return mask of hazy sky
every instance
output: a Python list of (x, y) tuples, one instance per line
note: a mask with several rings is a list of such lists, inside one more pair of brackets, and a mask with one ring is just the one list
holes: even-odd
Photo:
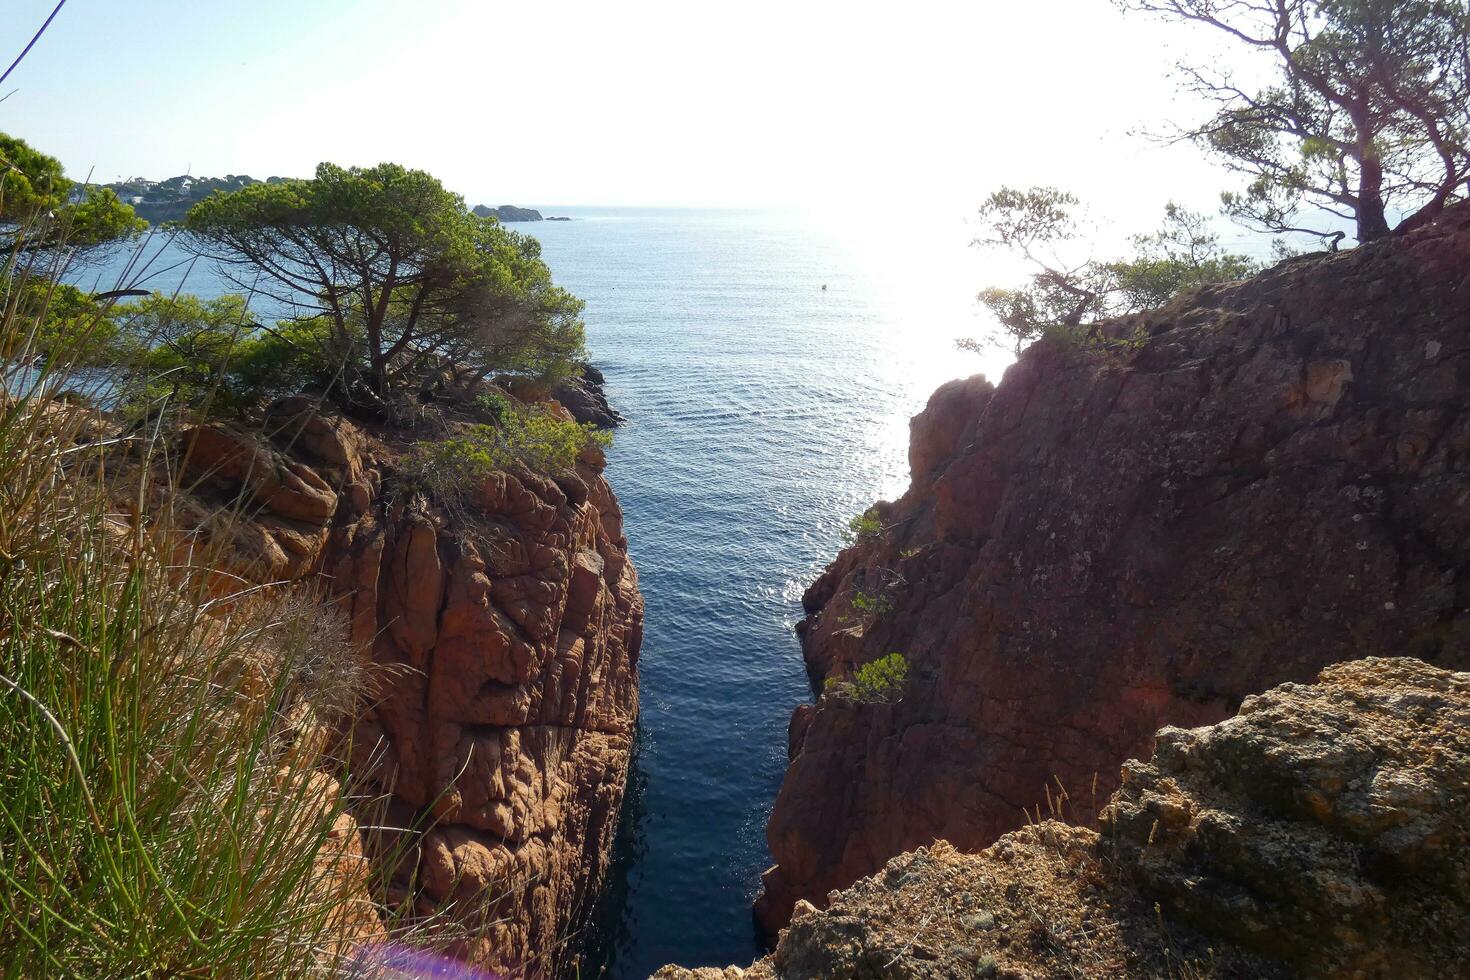
[[(968, 211), (999, 182), (1064, 184), (1113, 213), (1160, 206), (1169, 197), (1212, 208), (1222, 181), (1191, 149), (1163, 149), (1129, 133), (1139, 125), (1187, 112), (1165, 75), (1179, 50), (1202, 43), (1200, 36), (1119, 13), (1108, 0), (882, 3), (747, 0), (743, 3), (390, 0), (69, 0), (49, 33), (9, 82), (0, 127), (60, 157), (74, 176), (271, 174), (304, 175), (321, 159), (356, 165), (392, 160), (428, 169), (474, 201), (540, 204), (761, 205)], [(0, 33), (0, 53), (7, 63), (49, 11), (54, 0), (10, 0)]]

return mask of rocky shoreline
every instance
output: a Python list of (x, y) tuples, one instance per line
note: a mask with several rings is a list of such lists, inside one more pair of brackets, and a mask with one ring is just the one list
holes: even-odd
[(614, 429), (626, 423), (626, 418), (609, 404), (605, 391), (605, 377), (599, 369), (589, 363), (580, 365), (579, 373), (554, 388), (551, 394), (579, 422), (593, 425), (603, 429)]
[(826, 696), (792, 714), (789, 765), (767, 829), (776, 866), (766, 873), (756, 914), (774, 935), (801, 900), (817, 905), (900, 854), (942, 838), (966, 853), (981, 851), (1061, 792), (1084, 823), (1117, 787), (1120, 762), (1146, 752), (1161, 725), (1202, 726), (1228, 717), (1250, 695), (1365, 655), (1408, 655), (1453, 668), (1470, 667), (1470, 411), (1470, 289), (1470, 207), (1460, 206), (1431, 226), (1343, 253), (1294, 259), (1245, 282), (1204, 288), (1159, 310), (1107, 326), (1116, 337), (1142, 330), (1148, 340), (1135, 350), (1106, 358), (1042, 341), (1027, 351), (997, 387), (978, 377), (943, 386), (913, 423), (911, 488), (900, 501), (876, 505), (877, 528), (845, 550), (806, 594), (802, 647), (814, 679), (842, 678), (891, 651), (907, 657), (912, 675), (902, 699), (877, 705)]

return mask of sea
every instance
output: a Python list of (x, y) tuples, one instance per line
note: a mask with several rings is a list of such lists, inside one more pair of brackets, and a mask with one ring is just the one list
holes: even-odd
[[(829, 212), (551, 207), (539, 210), (573, 220), (510, 225), (538, 239), (555, 281), (584, 299), (590, 359), (606, 374), (608, 398), (629, 420), (617, 431), (606, 472), (625, 510), (625, 527), (646, 602), (639, 735), (612, 883), (600, 917), (583, 938), (581, 977), (643, 978), (662, 965), (746, 965), (761, 952), (750, 909), (770, 858), (763, 832), (787, 762), (787, 724), (792, 708), (811, 697), (794, 631), (803, 591), (840, 549), (848, 521), (878, 499), (896, 497), (907, 486), (907, 422), (943, 380), (1004, 368), (1004, 353), (988, 358), (958, 351), (953, 342), (982, 328), (973, 297), (982, 283), (964, 215), (900, 213), (869, 207)], [(142, 263), (149, 288), (213, 295), (231, 288), (210, 267), (188, 262), (160, 237)]]

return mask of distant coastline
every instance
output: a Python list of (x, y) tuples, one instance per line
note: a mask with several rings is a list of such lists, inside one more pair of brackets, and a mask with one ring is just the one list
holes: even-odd
[(232, 175), (221, 178), (205, 178), (181, 175), (159, 181), (136, 177), (121, 181), (99, 185), (104, 189), (113, 191), (123, 203), (131, 206), (136, 214), (152, 224), (182, 220), (192, 206), (217, 191), (229, 192), (260, 183), (280, 183), (288, 178), (270, 176), (264, 181), (245, 175)]
[[(218, 191), (229, 192), (260, 183), (279, 183), (289, 179), (272, 175), (263, 181), (248, 175), (230, 175), (220, 178), (181, 175), (162, 180), (137, 177), (100, 185), (104, 189), (113, 191), (123, 203), (130, 205), (138, 216), (153, 224), (182, 220), (192, 206)], [(496, 207), (476, 205), (472, 212), (481, 217), (494, 217), (503, 223), (574, 220), (565, 216), (544, 216), (535, 209), (506, 204)]]
[(502, 205), (494, 208), (484, 205), (476, 205), (473, 210), (474, 214), (481, 217), (496, 217), (501, 223), (548, 221), (570, 221), (574, 219), (564, 216), (543, 216), (540, 212), (534, 209), (508, 205)]

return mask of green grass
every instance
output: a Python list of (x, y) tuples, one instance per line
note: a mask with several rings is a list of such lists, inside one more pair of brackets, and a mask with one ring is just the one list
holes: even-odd
[[(351, 951), (338, 921), (346, 901), (363, 896), (365, 869), (346, 860), (332, 831), (347, 804), (328, 772), (341, 770), (328, 751), (323, 706), (350, 703), (353, 673), (346, 645), (323, 644), (311, 607), (284, 595), (216, 596), (207, 590), (209, 553), (186, 554), (165, 508), (151, 511), (146, 525), (121, 517), (103, 458), (113, 447), (77, 442), (90, 410), (49, 393), (44, 380), (8, 394), (0, 421), (0, 746), (0, 969), (6, 977), (325, 976), (336, 974)], [(66, 365), (52, 353), (50, 382)]]
[[(301, 590), (247, 588), (223, 595), (214, 555), (171, 520), (175, 498), (148, 433), (99, 437), (98, 414), (65, 388), (78, 365), (95, 366), (97, 332), (106, 329), (107, 309), (58, 321), (47, 305), (60, 291), (60, 259), (15, 253), (0, 268), (0, 348), (8, 358), (0, 400), (0, 945), (2, 977), (324, 977), (341, 975), (358, 953), (351, 921), (371, 924), (378, 917), (368, 868), (356, 855), (346, 811), (352, 784), (332, 733), (360, 696), (361, 670), (329, 612)], [(110, 385), (126, 384), (126, 365), (112, 364)]]

